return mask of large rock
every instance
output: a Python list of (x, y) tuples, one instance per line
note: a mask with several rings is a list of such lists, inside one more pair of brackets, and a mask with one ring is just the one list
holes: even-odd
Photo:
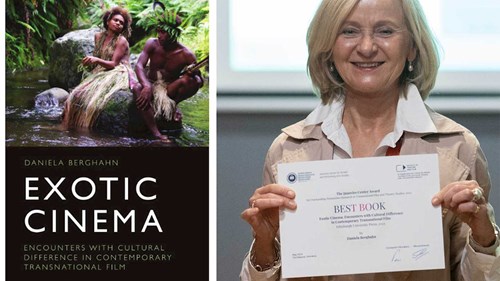
[(65, 101), (69, 95), (69, 93), (65, 90), (61, 88), (55, 87), (44, 91), (39, 94), (35, 96), (35, 107), (38, 108), (47, 108), (61, 106)]
[[(148, 134), (149, 132), (142, 118), (139, 113), (133, 100), (133, 94), (129, 91), (117, 91), (112, 96), (101, 113), (96, 121), (94, 128), (95, 130), (104, 132), (109, 134), (120, 135), (141, 135)], [(182, 129), (182, 122), (169, 121), (163, 120), (157, 120), (158, 128), (162, 131), (177, 130)]]
[[(78, 67), (85, 56), (92, 54), (95, 46), (94, 38), (96, 33), (100, 32), (100, 28), (89, 28), (91, 29), (78, 30), (70, 32), (61, 37), (56, 39), (51, 46), (49, 52), (50, 62), (48, 78), (50, 87), (59, 87), (69, 91), (80, 83), (82, 78), (82, 72), (78, 71)], [(139, 56), (135, 54), (131, 54), (130, 58), (130, 62), (133, 68)]]
[(94, 45), (94, 35), (100, 30), (97, 28), (90, 28), (92, 29), (78, 30), (70, 32), (55, 40), (51, 46), (49, 52), (50, 63), (49, 70), (49, 85), (52, 87), (59, 87), (68, 90), (74, 87), (80, 83), (82, 76), (82, 72), (78, 71), (78, 66), (81, 62), (82, 58), (93, 53)]

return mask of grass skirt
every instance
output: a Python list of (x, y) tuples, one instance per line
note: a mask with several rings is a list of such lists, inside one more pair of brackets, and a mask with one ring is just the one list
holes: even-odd
[(77, 127), (84, 128), (91, 128), (94, 124), (97, 118), (113, 94), (120, 90), (129, 90), (129, 76), (133, 74), (131, 68), (123, 64), (120, 64), (113, 69), (98, 72), (91, 75), (84, 79), (71, 93), (66, 102), (65, 106), (63, 124), (68, 128), (73, 128)]
[(158, 118), (162, 117), (169, 121), (173, 119), (174, 114), (176, 111), (176, 102), (169, 97), (167, 93), (167, 88), (168, 84), (161, 79), (161, 75), (159, 75), (159, 79), (153, 84), (153, 93), (154, 97), (153, 100), (154, 118)]

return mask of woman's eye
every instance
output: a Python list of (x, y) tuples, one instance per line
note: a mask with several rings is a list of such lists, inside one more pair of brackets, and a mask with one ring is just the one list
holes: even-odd
[(390, 28), (384, 28), (380, 29), (377, 29), (375, 32), (376, 35), (382, 37), (387, 37), (391, 36), (394, 32), (394, 30)]
[(356, 29), (352, 28), (347, 28), (343, 29), (341, 33), (346, 36), (351, 37), (353, 37), (359, 35), (360, 31)]

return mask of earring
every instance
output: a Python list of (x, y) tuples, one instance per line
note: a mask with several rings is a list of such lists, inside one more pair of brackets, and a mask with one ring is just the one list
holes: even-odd
[(409, 61), (408, 70), (410, 72), (412, 72), (414, 69), (413, 65), (413, 61)]
[(332, 62), (331, 65), (330, 64), (329, 69), (330, 73), (334, 73), (335, 69), (334, 65), (333, 64)]

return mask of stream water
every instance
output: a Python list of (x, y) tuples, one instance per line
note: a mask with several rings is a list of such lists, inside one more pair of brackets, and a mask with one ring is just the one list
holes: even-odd
[(34, 97), (39, 93), (50, 88), (47, 78), (48, 74), (47, 70), (37, 70), (6, 75), (6, 130), (5, 134), (6, 146), (130, 146), (165, 146), (198, 147), (208, 146), (209, 139), (208, 124), (208, 107), (208, 83), (193, 97), (178, 104), (183, 114), (183, 126), (182, 130), (164, 132), (175, 142), (167, 144), (151, 138), (147, 136), (139, 137), (109, 135), (101, 132), (85, 131), (62, 131), (57, 129), (62, 111), (62, 106), (46, 107), (35, 107)]

